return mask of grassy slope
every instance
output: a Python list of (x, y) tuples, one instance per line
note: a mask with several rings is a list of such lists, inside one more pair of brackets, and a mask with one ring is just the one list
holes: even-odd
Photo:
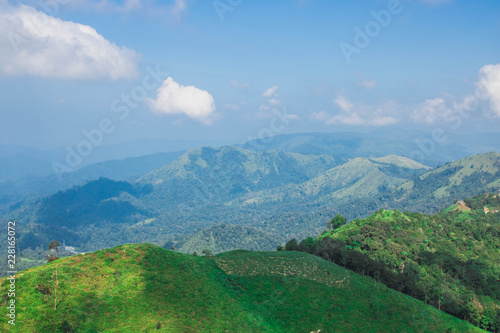
[[(279, 202), (283, 200), (283, 196), (300, 201), (309, 200), (318, 200), (322, 202), (328, 202), (332, 200), (342, 200), (348, 198), (373, 196), (378, 194), (381, 186), (391, 189), (404, 184), (411, 175), (406, 174), (402, 174), (403, 171), (420, 173), (431, 168), (406, 158), (394, 155), (390, 155), (385, 157), (372, 159), (368, 158), (355, 158), (342, 165), (337, 166), (326, 171), (307, 181), (294, 185), (289, 186), (284, 192), (282, 189), (257, 192), (254, 198), (248, 200), (244, 203), (255, 203), (270, 201)], [(388, 173), (384, 172), (387, 167), (392, 167), (399, 172)]]
[(500, 307), (500, 282), (498, 278), (500, 271), (499, 259), (500, 239), (500, 213), (484, 214), (484, 207), (494, 210), (500, 208), (500, 195), (487, 194), (464, 200), (471, 208), (455, 204), (434, 215), (428, 215), (407, 212), (403, 213), (396, 210), (381, 210), (362, 220), (356, 220), (338, 229), (323, 233), (318, 239), (331, 237), (342, 241), (353, 249), (364, 254), (373, 260), (380, 260), (395, 271), (399, 271), (403, 265), (416, 267), (415, 281), (413, 285), (417, 297), (425, 294), (429, 295), (439, 289), (445, 302), (443, 310), (460, 314), (467, 313), (471, 321), (486, 325), (495, 317)]
[[(435, 189), (433, 193), (434, 197), (438, 199), (448, 197), (452, 195), (453, 189), (459, 187), (468, 179), (482, 175), (484, 180), (480, 185), (485, 188), (498, 186), (498, 179), (493, 178), (500, 173), (500, 153), (496, 152), (491, 152), (483, 154), (470, 156), (445, 165), (429, 172), (419, 177), (423, 181), (435, 177), (440, 177), (440, 175), (447, 175), (442, 179), (447, 179), (448, 181)], [(491, 180), (488, 176), (493, 177)], [(493, 181), (489, 183), (492, 179)]]
[[(15, 332), (58, 332), (70, 326), (78, 332), (308, 332), (319, 329), (323, 332), (469, 332), (480, 331), (467, 324), (411, 298), (308, 254), (293, 252), (255, 252), (235, 251), (212, 257), (198, 257), (172, 252), (147, 244), (121, 246), (87, 255), (61, 259), (46, 265), (20, 273), (17, 282), (17, 324), (9, 330)], [(58, 271), (57, 310), (54, 309), (55, 267)], [(4, 301), (7, 281), (1, 280), (1, 294)], [(0, 330), (6, 331), (10, 328), (3, 320)], [(2, 306), (1, 315), (5, 318), (6, 307)], [(49, 289), (43, 295), (43, 285)]]

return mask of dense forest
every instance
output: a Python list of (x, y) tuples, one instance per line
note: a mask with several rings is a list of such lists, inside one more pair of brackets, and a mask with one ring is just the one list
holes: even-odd
[(500, 153), (490, 153), (468, 157), (433, 169), (406, 158), (394, 155), (378, 158), (355, 158), (350, 160), (324, 155), (320, 156), (278, 152), (255, 152), (232, 147), (193, 149), (170, 163), (145, 175), (135, 182), (118, 181), (105, 178), (96, 179), (43, 198), (13, 205), (3, 220), (14, 219), (18, 222), (18, 243), (22, 256), (31, 259), (23, 264), (28, 266), (40, 263), (50, 241), (55, 240), (77, 248), (78, 252), (88, 252), (121, 244), (146, 242), (169, 248), (173, 246), (186, 253), (208, 249), (215, 253), (243, 247), (254, 250), (270, 250), (292, 238), (301, 239), (324, 230), (325, 221), (339, 213), (350, 219), (366, 217), (381, 208), (433, 213), (457, 200), (500, 188)]

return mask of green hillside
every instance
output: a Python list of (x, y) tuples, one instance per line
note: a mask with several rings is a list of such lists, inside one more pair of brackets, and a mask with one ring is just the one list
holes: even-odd
[[(189, 253), (207, 248), (215, 252), (226, 251), (243, 247), (254, 250), (272, 250), (292, 238), (302, 239), (323, 230), (327, 220), (339, 213), (350, 219), (365, 217), (382, 208), (433, 213), (457, 200), (500, 188), (500, 153), (476, 155), (433, 169), (406, 158), (394, 155), (377, 158), (356, 158), (346, 161), (332, 157), (276, 152), (255, 152), (233, 147), (223, 147), (218, 149), (202, 148), (193, 149), (172, 162), (149, 173), (133, 184), (101, 179), (61, 192), (33, 203), (19, 204), (3, 218), (19, 220), (19, 249), (24, 251), (30, 248), (38, 253), (38, 257), (29, 255), (37, 263), (41, 260), (49, 242), (55, 240), (77, 247), (80, 252), (87, 252), (127, 243), (150, 243), (169, 248), (174, 244), (181, 251)], [(234, 226), (235, 233), (212, 228), (220, 224)]]
[(434, 205), (438, 205), (442, 206), (451, 199), (460, 199), (472, 196), (479, 193), (500, 188), (500, 153), (494, 152), (491, 152), (479, 155), (473, 155), (457, 161), (449, 163), (439, 168), (433, 170), (423, 175), (416, 179), (405, 184), (396, 192), (403, 202), (407, 202), (410, 207), (419, 211), (428, 211), (429, 207), (425, 202), (433, 201)]
[(357, 219), (341, 227), (325, 232), (315, 240), (309, 238), (298, 245), (292, 241), (287, 244), (287, 250), (299, 250), (312, 253), (362, 274), (370, 276), (392, 288), (419, 299), (459, 318), (465, 319), (476, 325), (494, 332), (500, 332), (500, 194), (486, 194), (462, 201), (434, 215), (406, 212), (402, 213), (396, 210), (381, 210), (362, 220)]
[[(213, 257), (198, 257), (177, 253), (147, 244), (121, 246), (85, 255), (57, 260), (49, 264), (19, 273), (16, 284), (16, 326), (11, 326), (4, 320), (1, 325), (2, 331), (19, 332), (176, 332), (313, 332), (455, 332), (471, 332), (480, 331), (466, 323), (443, 313), (421, 302), (389, 289), (382, 285), (313, 256), (302, 253), (270, 252), (259, 253), (240, 251), (226, 253)], [(2, 300), (7, 301), (8, 280), (0, 280)], [(2, 306), (2, 317), (6, 318), (6, 307)]]
[(147, 174), (138, 181), (142, 184), (152, 184), (154, 189), (150, 196), (145, 199), (151, 208), (162, 210), (181, 204), (186, 206), (199, 205), (214, 201), (220, 202), (253, 192), (303, 182), (318, 174), (344, 162), (346, 160), (329, 156), (305, 155), (273, 151), (269, 152), (254, 152), (234, 147), (224, 147), (217, 149), (205, 147), (191, 150), (173, 162)]
[[(343, 202), (347, 200), (351, 202), (353, 198), (363, 198), (375, 196), (383, 192), (394, 190), (399, 186), (411, 179), (422, 174), (431, 168), (406, 158), (393, 155), (381, 158), (356, 158), (326, 171), (309, 180), (299, 184), (288, 187), (284, 190), (280, 190), (263, 192), (260, 197), (260, 201), (281, 201), (291, 200), (304, 201), (304, 199), (317, 201), (325, 203), (333, 200), (337, 203)], [(251, 203), (256, 202), (256, 199), (252, 199)]]

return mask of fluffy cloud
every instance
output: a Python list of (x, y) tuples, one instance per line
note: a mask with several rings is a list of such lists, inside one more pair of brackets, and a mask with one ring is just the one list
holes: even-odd
[(442, 98), (437, 98), (433, 99), (428, 99), (424, 102), (419, 105), (415, 108), (411, 117), (414, 121), (422, 123), (426, 123), (433, 124), (436, 120), (443, 119), (451, 115), (452, 111), (446, 104), (446, 101)]
[(272, 86), (263, 92), (262, 97), (272, 98), (273, 97), (277, 96), (278, 86)]
[(476, 85), (481, 96), (489, 100), (491, 108), (495, 115), (500, 116), (500, 64), (495, 65), (488, 65), (483, 67), (479, 72), (479, 77)]
[(149, 98), (145, 101), (155, 113), (171, 115), (178, 114), (183, 114), (206, 125), (212, 124), (212, 117), (215, 110), (215, 105), (213, 97), (208, 92), (192, 86), (183, 86), (178, 84), (169, 76), (157, 90), (157, 98), (154, 100)]
[(89, 26), (66, 21), (50, 16), (36, 10), (32, 7), (22, 5), (16, 8), (0, 5), (0, 72), (7, 75), (29, 75), (70, 80), (97, 79), (113, 80), (137, 77), (137, 67), (136, 63), (138, 56), (134, 51), (123, 47), (119, 47), (108, 41)]
[(271, 106), (277, 106), (281, 104), (281, 101), (277, 99), (273, 98), (270, 98), (268, 102)]
[(339, 95), (334, 99), (333, 103), (340, 108), (341, 112), (337, 114), (332, 115), (324, 111), (314, 112), (310, 115), (312, 120), (323, 122), (328, 125), (332, 125), (336, 124), (352, 126), (368, 126), (379, 127), (391, 125), (400, 121), (396, 118), (386, 114), (387, 113), (393, 113), (396, 107), (394, 102), (389, 101), (379, 106), (370, 106), (359, 103), (353, 103), (343, 95)]
[(339, 95), (334, 101), (334, 102), (337, 106), (341, 108), (342, 111), (348, 112), (352, 109), (354, 105), (345, 97), (343, 95)]
[(256, 115), (256, 119), (270, 119), (276, 117), (277, 112), (278, 113), (282, 114), (282, 117), (288, 120), (300, 120), (300, 117), (296, 114), (290, 114), (286, 113), (286, 107), (283, 107), (283, 114), (275, 108), (282, 105), (281, 100), (278, 99), (278, 91), (279, 87), (275, 85), (267, 89), (262, 93), (261, 97), (267, 98), (267, 103), (260, 105), (259, 110)]

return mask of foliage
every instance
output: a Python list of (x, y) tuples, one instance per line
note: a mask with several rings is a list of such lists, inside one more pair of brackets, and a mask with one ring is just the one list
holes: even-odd
[[(209, 249), (215, 253), (240, 248), (255, 250), (271, 250), (283, 245), (291, 238), (301, 239), (324, 230), (324, 223), (339, 213), (348, 219), (363, 218), (382, 208), (433, 213), (457, 200), (500, 187), (500, 153), (490, 153), (471, 156), (432, 170), (425, 166), (409, 159), (394, 155), (378, 158), (355, 158), (348, 161), (343, 157), (305, 155), (273, 151), (257, 152), (231, 147), (193, 149), (172, 162), (147, 174), (136, 183), (118, 182), (107, 179), (100, 179), (58, 193), (33, 203), (21, 203), (10, 211), (5, 220), (18, 219), (19, 250), (33, 249), (43, 258), (42, 252), (51, 240), (57, 239), (86, 252), (127, 243), (147, 242), (188, 253)], [(6, 242), (0, 239), (0, 246)]]
[(347, 218), (346, 218), (340, 214), (338, 214), (331, 220), (327, 223), (327, 227), (329, 230), (333, 229), (333, 230), (337, 229), (343, 225), (347, 224), (348, 221)]
[(493, 332), (500, 332), (500, 213), (484, 214), (484, 206), (495, 208), (500, 207), (500, 195), (486, 194), (465, 200), (468, 207), (454, 205), (432, 216), (418, 213), (402, 212), (394, 210), (381, 210), (363, 220), (356, 220), (338, 229), (325, 232), (315, 240), (314, 246), (310, 246), (310, 240), (301, 242), (294, 250), (312, 253), (361, 274), (369, 276), (392, 288), (423, 301), (459, 318), (467, 320), (477, 326)]
[[(325, 332), (480, 332), (466, 323), (443, 313), (423, 303), (389, 289), (365, 277), (359, 276), (311, 255), (297, 252), (263, 252), (234, 251), (210, 257), (198, 257), (174, 252), (146, 244), (121, 246), (89, 254), (66, 258), (20, 273), (16, 282), (16, 306), (16, 326), (10, 326), (3, 320), (0, 330), (14, 332), (255, 332), (307, 332), (320, 330)], [(0, 283), (0, 294), (5, 300), (9, 282), (4, 278)], [(57, 309), (54, 308), (55, 269), (59, 272), (57, 295)], [(5, 316), (7, 308), (3, 306), (0, 315)]]

